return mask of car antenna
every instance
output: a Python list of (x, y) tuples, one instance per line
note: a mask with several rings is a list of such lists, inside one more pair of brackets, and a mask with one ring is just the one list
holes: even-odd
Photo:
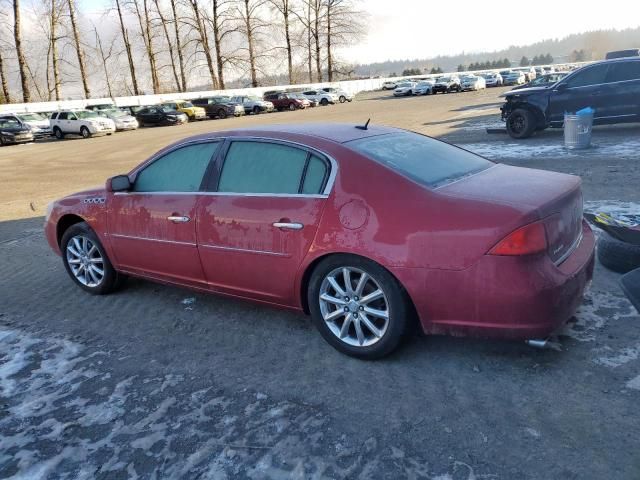
[(364, 125), (357, 125), (355, 128), (362, 130), (368, 130), (368, 126), (370, 122), (370, 117)]

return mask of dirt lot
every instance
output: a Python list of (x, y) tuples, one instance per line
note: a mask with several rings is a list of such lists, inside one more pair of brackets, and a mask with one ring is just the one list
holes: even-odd
[(325, 108), (140, 130), (103, 138), (56, 141), (0, 148), (0, 478), (82, 478), (315, 479), (326, 478), (470, 480), (485, 479), (640, 479), (640, 319), (618, 289), (617, 276), (597, 265), (594, 283), (582, 306), (553, 349), (540, 351), (515, 343), (441, 337), (413, 337), (393, 356), (381, 362), (362, 362), (342, 356), (327, 346), (304, 316), (132, 279), (125, 290), (105, 298), (82, 294), (67, 277), (59, 258), (48, 250), (40, 227), (47, 202), (75, 190), (102, 183), (107, 176), (124, 172), (167, 143), (192, 134), (255, 124), (324, 121), (385, 123), (435, 135), (502, 162), (582, 175), (587, 209), (639, 212), (640, 126), (596, 128), (591, 151), (569, 154), (562, 149), (562, 133), (550, 131), (524, 142), (514, 142), (504, 135), (487, 135), (485, 127), (497, 125), (498, 88), (483, 92), (396, 99), (379, 92), (360, 95), (354, 103)]

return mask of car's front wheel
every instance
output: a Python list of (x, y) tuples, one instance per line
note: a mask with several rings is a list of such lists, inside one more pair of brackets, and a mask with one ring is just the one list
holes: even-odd
[(258, 114), (260, 113), (260, 108), (258, 106), (254, 106), (253, 109), (253, 113), (257, 115)]
[(536, 129), (536, 120), (534, 115), (530, 110), (519, 108), (510, 113), (506, 121), (506, 126), (508, 134), (513, 138), (518, 139), (522, 139), (530, 137)]
[(64, 139), (64, 134), (61, 130), (60, 128), (56, 127), (53, 130), (54, 135), (58, 140)]
[(227, 114), (225, 109), (219, 109), (217, 113), (217, 115), (219, 119), (223, 119), (227, 117)]
[(353, 255), (334, 255), (321, 262), (315, 269), (310, 280), (308, 292), (308, 303), (314, 323), (326, 341), (339, 351), (351, 356), (364, 359), (376, 359), (386, 356), (398, 346), (407, 328), (408, 304), (406, 296), (397, 280), (386, 269), (373, 262)]
[(84, 139), (89, 138), (91, 137), (91, 133), (87, 127), (84, 126), (80, 128), (80, 133)]
[(85, 222), (71, 225), (64, 233), (60, 244), (64, 265), (72, 280), (83, 289), (94, 294), (107, 294), (119, 287), (125, 278), (114, 269), (103, 247), (94, 231)]
[(339, 98), (339, 102), (341, 103), (345, 103), (346, 101), (346, 97), (344, 96), (340, 96)]
[(321, 99), (320, 103), (322, 106), (326, 106), (330, 103), (329, 102), (326, 98), (322, 98), (324, 99)]

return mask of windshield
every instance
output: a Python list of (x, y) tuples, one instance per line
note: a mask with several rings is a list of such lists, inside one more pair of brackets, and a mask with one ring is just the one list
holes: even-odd
[(441, 77), (437, 79), (437, 82), (440, 82), (445, 83), (449, 81), (449, 78), (447, 77)]
[(23, 121), (40, 121), (45, 119), (40, 115), (35, 113), (27, 113), (25, 114), (20, 114), (16, 116), (21, 119)]
[(21, 126), (19, 122), (15, 119), (7, 118), (5, 119), (0, 119), (0, 128), (16, 128)]
[(451, 182), (460, 178), (489, 168), (494, 163), (467, 151), (438, 140), (411, 132), (399, 132), (350, 141), (345, 144), (364, 155), (425, 186), (434, 188)]
[(255, 102), (259, 102), (263, 100), (256, 96), (249, 96), (248, 98), (249, 100)]
[(503, 75), (508, 75), (514, 73), (510, 71), (501, 71), (500, 74)]
[(104, 113), (110, 117), (117, 118), (128, 116), (129, 114), (121, 110), (117, 109), (111, 109), (109, 110), (104, 110)]
[(75, 112), (76, 115), (78, 119), (88, 119), (97, 118), (100, 116), (95, 112), (86, 110), (84, 111), (79, 111)]
[(407, 82), (398, 84), (398, 88), (405, 88), (410, 87), (413, 85), (410, 83), (405, 83)]
[(174, 108), (173, 108), (169, 106), (165, 106), (163, 105), (159, 107), (163, 112), (173, 112), (175, 111)]

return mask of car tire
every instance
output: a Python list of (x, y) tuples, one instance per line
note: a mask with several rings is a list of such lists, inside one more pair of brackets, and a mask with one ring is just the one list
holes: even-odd
[(91, 137), (91, 133), (87, 127), (83, 126), (82, 126), (80, 130), (80, 133), (82, 137), (86, 139)]
[(5, 145), (5, 143), (1, 136), (0, 137), (0, 147)]
[(53, 132), (54, 136), (59, 140), (64, 139), (65, 135), (59, 127), (54, 127)]
[(601, 236), (599, 236), (597, 244), (597, 253), (600, 263), (607, 268), (613, 271), (621, 273), (627, 273), (637, 268), (640, 268), (640, 246), (621, 241), (613, 237), (607, 233), (603, 232)]
[(224, 109), (219, 109), (217, 112), (217, 117), (220, 119), (225, 119), (227, 116), (226, 110)]
[(326, 98), (322, 98), (320, 102), (320, 103), (322, 106), (326, 106), (330, 103), (329, 102)]
[(340, 96), (339, 98), (339, 102), (341, 103), (345, 103), (346, 101), (346, 97), (344, 96)]
[(126, 281), (126, 276), (117, 272), (113, 267), (107, 255), (105, 250), (94, 231), (84, 221), (73, 225), (64, 232), (60, 244), (64, 266), (72, 280), (81, 288), (90, 293), (100, 295), (110, 293), (120, 287)]
[(521, 109), (516, 109), (510, 113), (506, 121), (506, 128), (509, 135), (515, 139), (522, 139), (530, 137), (535, 132), (537, 124), (534, 113), (528, 110), (520, 108)]
[(296, 105), (294, 103), (290, 103), (288, 107), (290, 111), (295, 111), (296, 109)]
[(260, 113), (260, 108), (258, 106), (254, 106), (252, 110), (252, 112), (256, 115)]
[[(325, 340), (337, 350), (349, 356), (369, 360), (382, 358), (396, 349), (407, 330), (410, 309), (407, 296), (401, 285), (386, 269), (374, 262), (354, 255), (342, 254), (331, 256), (321, 261), (314, 270), (310, 279), (308, 291), (308, 303), (313, 322)], [(347, 288), (344, 273), (345, 268), (349, 273), (350, 284)], [(362, 275), (366, 275), (364, 284), (360, 286)], [(332, 298), (335, 302), (325, 300)]]

